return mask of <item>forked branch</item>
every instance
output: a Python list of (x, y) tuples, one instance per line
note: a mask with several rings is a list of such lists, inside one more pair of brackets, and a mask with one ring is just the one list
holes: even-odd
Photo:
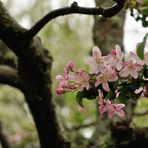
[(23, 89), (23, 84), (21, 83), (21, 79), (20, 81), (18, 74), (17, 76), (17, 71), (11, 67), (6, 65), (0, 65), (0, 84), (7, 84), (14, 87), (19, 89), (23, 92), (25, 92), (24, 87)]
[(74, 13), (88, 15), (100, 15), (106, 18), (109, 17), (111, 17), (117, 14), (124, 6), (124, 4), (125, 0), (113, 0), (117, 3), (116, 4), (109, 8), (105, 8), (107, 9), (101, 7), (97, 7), (93, 8), (82, 7), (78, 6), (77, 2), (73, 2), (70, 7), (66, 7), (58, 9), (51, 11), (48, 13), (42, 18), (32, 26), (28, 33), (29, 37), (31, 38), (37, 34), (48, 22), (55, 18), (60, 16), (72, 14)]

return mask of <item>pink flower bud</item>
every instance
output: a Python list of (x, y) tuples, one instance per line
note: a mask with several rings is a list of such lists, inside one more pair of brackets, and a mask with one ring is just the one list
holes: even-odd
[(63, 80), (63, 76), (62, 75), (58, 75), (57, 74), (56, 79), (59, 81)]
[(60, 87), (56, 89), (56, 93), (59, 95), (61, 95), (65, 92), (63, 88), (61, 87)]
[(74, 63), (71, 61), (70, 61), (66, 64), (65, 68), (68, 70), (72, 70), (74, 66)]
[(64, 88), (66, 88), (68, 85), (68, 81), (64, 80), (60, 81), (60, 86)]
[(118, 55), (116, 53), (116, 49), (113, 49), (111, 52), (112, 55)]

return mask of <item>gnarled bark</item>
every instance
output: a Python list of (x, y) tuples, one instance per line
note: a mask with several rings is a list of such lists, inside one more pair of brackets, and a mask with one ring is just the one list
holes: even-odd
[(22, 82), (26, 101), (27, 102), (33, 116), (38, 133), (40, 142), (42, 148), (61, 148), (70, 147), (70, 144), (64, 140), (63, 136), (61, 135), (55, 112), (55, 107), (52, 100), (51, 85), (51, 79), (50, 75), (52, 63), (52, 58), (50, 54), (43, 46), (41, 42), (40, 38), (34, 36), (50, 21), (50, 20), (59, 16), (63, 15), (67, 15), (73, 13), (77, 13), (89, 15), (101, 15), (105, 17), (110, 17), (115, 15), (123, 8), (125, 0), (112, 0), (117, 3), (110, 8), (104, 9), (100, 7), (98, 8), (91, 8), (79, 7), (75, 1), (71, 6), (55, 10), (50, 12), (46, 15), (40, 20), (29, 30), (22, 27), (10, 16), (4, 7), (0, 0), (0, 39), (14, 52), (18, 59), (18, 79)]
[(67, 147), (67, 143), (66, 145), (63, 136), (62, 138), (57, 120), (55, 111), (55, 107), (52, 100), (51, 85), (51, 81), (50, 74), (52, 62), (52, 58), (48, 52), (48, 51), (44, 49), (39, 38), (36, 37), (32, 38), (27, 37), (27, 30), (18, 25), (17, 23), (8, 13), (1, 2), (0, 3), (0, 37), (5, 44), (15, 53), (18, 58), (18, 75), (24, 86), (25, 92), (25, 98), (28, 104), (34, 119), (35, 123), (38, 133), (41, 145), (42, 148), (52, 147), (56, 147), (60, 148)]

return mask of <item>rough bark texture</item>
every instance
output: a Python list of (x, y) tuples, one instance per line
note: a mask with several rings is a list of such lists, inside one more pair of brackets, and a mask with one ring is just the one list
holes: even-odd
[(5, 44), (15, 53), (18, 58), (18, 74), (24, 86), (25, 90), (25, 97), (27, 102), (29, 106), (35, 122), (39, 137), (42, 148), (46, 148), (51, 147), (59, 148), (68, 147), (70, 144), (66, 144), (62, 136), (61, 136), (56, 116), (54, 104), (52, 103), (51, 82), (50, 74), (52, 62), (52, 58), (50, 54), (47, 50), (43, 48), (40, 38), (35, 37), (31, 40), (27, 35), (27, 30), (18, 25), (17, 23), (8, 13), (1, 2), (0, 3), (0, 37)]
[(120, 122), (116, 123), (113, 123), (111, 126), (111, 133), (112, 139), (114, 142), (114, 146), (112, 147), (117, 148), (139, 148), (137, 147), (147, 148), (148, 146), (148, 129), (147, 127), (138, 129), (134, 129), (128, 126), (130, 125), (125, 122)]
[[(51, 85), (51, 79), (50, 74), (52, 63), (52, 58), (49, 52), (43, 46), (41, 42), (40, 38), (34, 36), (50, 21), (50, 20), (59, 16), (63, 15), (67, 15), (72, 13), (76, 13), (90, 15), (101, 15), (105, 17), (111, 17), (115, 15), (123, 8), (125, 0), (113, 0), (117, 3), (110, 8), (104, 9), (101, 7), (95, 8), (91, 8), (79, 7), (76, 2), (73, 2), (71, 6), (55, 10), (50, 12), (42, 18), (29, 30), (22, 27), (10, 16), (4, 7), (0, 0), (0, 39), (14, 52), (17, 57), (18, 61), (18, 66), (17, 71), (18, 75), (14, 77), (21, 82), (26, 101), (32, 113), (39, 137), (41, 146), (43, 148), (64, 148), (71, 147), (69, 143), (65, 141), (60, 132), (59, 126), (57, 120), (55, 111), (55, 107), (52, 100)], [(12, 75), (8, 75), (8, 78), (11, 78)], [(3, 82), (8, 84), (8, 81)]]

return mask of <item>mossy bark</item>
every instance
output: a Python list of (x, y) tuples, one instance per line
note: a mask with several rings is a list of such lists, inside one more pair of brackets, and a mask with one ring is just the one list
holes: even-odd
[(51, 75), (50, 77), (52, 62), (52, 58), (49, 52), (43, 46), (39, 37), (29, 38), (28, 34), (28, 30), (20, 26), (8, 13), (1, 2), (0, 3), (0, 38), (16, 55), (18, 59), (18, 73), (21, 80), (25, 89), (25, 98), (27, 102), (33, 116), (38, 133), (40, 142), (42, 148), (47, 148), (51, 147), (58, 148), (70, 147), (69, 143), (66, 142), (61, 134), (56, 116), (55, 109), (55, 105), (53, 104), (51, 88)]

